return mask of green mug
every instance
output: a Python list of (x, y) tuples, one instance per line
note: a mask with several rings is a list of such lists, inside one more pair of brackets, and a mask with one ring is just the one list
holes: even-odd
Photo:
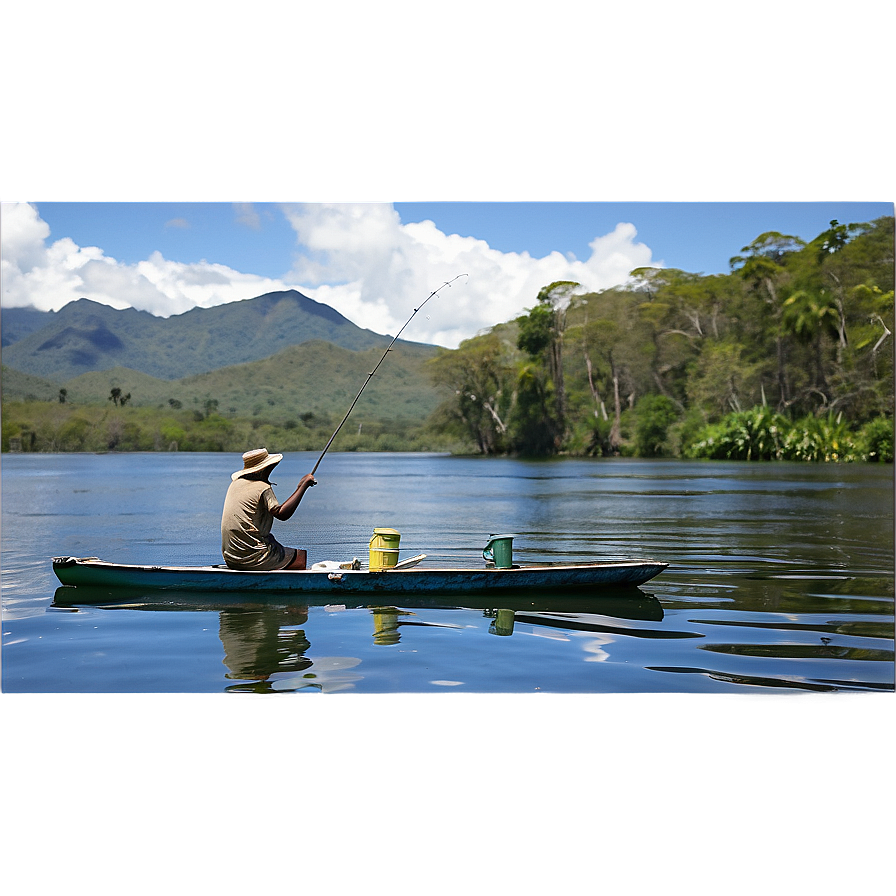
[(491, 535), (488, 543), (482, 553), (483, 558), (487, 561), (491, 561), (496, 568), (507, 569), (512, 568), (512, 547), (513, 535)]

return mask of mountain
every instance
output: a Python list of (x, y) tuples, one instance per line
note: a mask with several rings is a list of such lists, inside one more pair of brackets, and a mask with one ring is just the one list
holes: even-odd
[(26, 307), (4, 308), (0, 310), (0, 346), (5, 347), (20, 340), (49, 323), (56, 312), (44, 312), (30, 306)]
[(51, 381), (64, 382), (85, 373), (124, 367), (164, 380), (175, 380), (238, 364), (261, 360), (292, 346), (319, 339), (349, 350), (385, 349), (391, 338), (357, 326), (331, 307), (313, 300), (293, 289), (208, 308), (197, 308), (165, 319), (136, 309), (117, 310), (84, 298), (72, 302), (53, 314), (27, 309), (4, 310), (3, 366)]
[[(149, 406), (170, 409), (172, 401), (189, 410), (203, 410), (209, 400), (215, 401), (221, 415), (284, 421), (308, 414), (326, 418), (342, 416), (383, 354), (380, 347), (355, 352), (318, 339), (289, 347), (266, 359), (233, 366), (177, 380), (165, 380), (121, 367), (85, 373), (63, 383), (68, 406), (107, 404), (112, 386), (121, 389), (122, 394), (130, 394), (129, 407)], [(422, 421), (447, 395), (432, 386), (423, 365), (438, 351), (435, 347), (397, 343), (368, 385), (355, 411), (356, 418)], [(4, 401), (32, 396), (41, 399), (56, 400), (59, 387), (4, 367), (3, 374)]]

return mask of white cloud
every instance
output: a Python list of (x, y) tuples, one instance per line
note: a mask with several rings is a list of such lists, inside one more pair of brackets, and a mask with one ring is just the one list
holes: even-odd
[[(96, 247), (79, 247), (68, 237), (50, 242), (50, 229), (28, 203), (2, 204), (2, 302), (5, 307), (29, 305), (53, 311), (82, 296), (119, 308), (130, 306), (162, 316), (244, 299), (272, 291), (294, 288), (332, 307), (360, 326), (393, 336), (432, 291), (461, 274), (466, 274), (431, 300), (403, 333), (403, 338), (453, 347), (481, 330), (513, 318), (534, 305), (539, 289), (555, 280), (578, 280), (585, 290), (598, 290), (623, 283), (632, 269), (653, 263), (649, 247), (637, 242), (634, 225), (623, 223), (590, 243), (591, 255), (584, 262), (556, 251), (538, 259), (526, 253), (500, 252), (477, 238), (442, 233), (431, 221), (403, 224), (391, 204), (321, 204), (284, 206), (284, 213), (296, 234), (299, 254), (293, 269), (284, 279), (265, 278), (204, 261), (189, 264), (166, 260), (158, 251), (136, 264), (122, 264)], [(236, 209), (246, 225), (254, 223), (250, 206)]]
[(461, 274), (469, 275), (441, 292), (425, 308), (426, 320), (416, 317), (403, 337), (416, 341), (437, 343), (452, 347), (481, 330), (514, 317), (533, 305), (540, 288), (556, 280), (574, 280), (590, 291), (622, 284), (632, 269), (653, 263), (651, 249), (635, 240), (636, 230), (632, 224), (620, 223), (612, 233), (593, 239), (590, 258), (583, 262), (555, 251), (540, 259), (525, 253), (499, 252), (480, 239), (441, 233), (431, 221), (403, 225), (391, 204), (326, 205), (287, 206), (285, 213), (305, 250), (289, 277), (304, 284), (307, 294), (334, 307), (358, 325), (393, 335), (433, 289)]
[(132, 307), (162, 316), (185, 312), (196, 306), (209, 307), (295, 286), (279, 280), (242, 273), (222, 265), (205, 262), (190, 264), (169, 261), (156, 251), (145, 260), (133, 265), (123, 264), (94, 247), (78, 247), (69, 237), (48, 243), (49, 229), (34, 207), (26, 203), (3, 203), (0, 207), (0, 235), (2, 239), (2, 305), (8, 307), (32, 305), (41, 310), (57, 310), (72, 301), (85, 297), (116, 308)]

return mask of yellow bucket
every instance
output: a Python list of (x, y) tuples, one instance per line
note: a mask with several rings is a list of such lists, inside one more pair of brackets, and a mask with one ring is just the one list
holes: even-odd
[(395, 566), (398, 562), (400, 533), (393, 529), (387, 528), (375, 528), (373, 536), (369, 543), (369, 570), (374, 571), (381, 571)]

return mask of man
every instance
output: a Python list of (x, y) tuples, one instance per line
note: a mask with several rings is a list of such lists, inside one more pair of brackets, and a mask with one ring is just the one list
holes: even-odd
[(225, 498), (221, 525), (223, 558), (229, 568), (245, 570), (259, 570), (306, 569), (307, 554), (305, 550), (282, 546), (270, 533), (274, 519), (286, 521), (292, 517), (307, 489), (315, 485), (316, 481), (310, 473), (301, 479), (295, 492), (282, 504), (278, 503), (268, 478), (271, 471), (282, 460), (283, 454), (269, 454), (265, 448), (248, 451), (243, 454), (243, 469), (232, 474), (232, 481)]

